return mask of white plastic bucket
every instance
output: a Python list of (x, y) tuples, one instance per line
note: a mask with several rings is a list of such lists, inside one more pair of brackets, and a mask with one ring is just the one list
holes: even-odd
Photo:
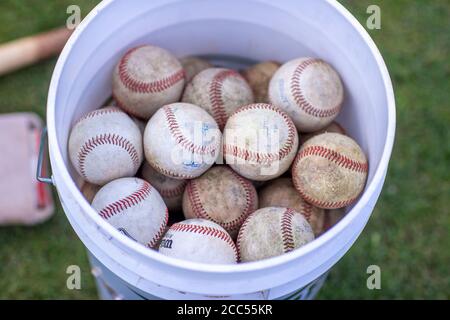
[[(93, 256), (94, 263), (100, 265), (129, 288), (137, 289), (145, 298), (235, 298), (272, 299), (282, 297), (308, 285), (325, 274), (349, 249), (362, 231), (370, 216), (382, 188), (394, 140), (395, 124), (395, 102), (389, 75), (380, 53), (361, 25), (336, 1), (282, 0), (234, 0), (220, 1), (198, 0), (118, 0), (104, 1), (95, 8), (76, 30), (65, 47), (55, 68), (49, 92), (47, 115), (50, 156), (54, 181), (67, 217), (78, 235)], [(78, 189), (74, 172), (69, 164), (67, 153), (67, 140), (72, 124), (83, 114), (100, 106), (111, 93), (111, 73), (120, 56), (129, 48), (143, 43), (149, 43), (166, 48), (179, 56), (208, 54), (233, 56), (255, 60), (275, 60), (284, 61), (301, 56), (317, 56), (331, 63), (339, 72), (345, 84), (346, 98), (342, 113), (338, 119), (363, 148), (369, 159), (369, 177), (364, 193), (343, 219), (327, 233), (301, 248), (285, 255), (262, 261), (235, 265), (207, 265), (183, 261), (163, 256), (136, 243), (122, 234), (102, 219), (90, 206)]]

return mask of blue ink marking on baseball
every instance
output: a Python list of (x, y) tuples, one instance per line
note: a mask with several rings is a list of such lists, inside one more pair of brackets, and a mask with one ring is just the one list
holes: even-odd
[(193, 161), (189, 162), (185, 162), (182, 164), (186, 167), (191, 168), (198, 168), (202, 165), (199, 163), (197, 163)]

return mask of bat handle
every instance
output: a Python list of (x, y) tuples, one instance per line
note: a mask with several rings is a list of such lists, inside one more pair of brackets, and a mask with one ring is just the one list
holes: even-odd
[(51, 57), (60, 53), (71, 34), (73, 32), (65, 27), (53, 30), (32, 36), (27, 37), (16, 40), (0, 45), (0, 75), (2, 75), (18, 69), (35, 63), (41, 60)]

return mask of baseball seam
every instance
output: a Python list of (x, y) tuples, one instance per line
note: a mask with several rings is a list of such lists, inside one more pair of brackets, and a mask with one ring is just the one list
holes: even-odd
[(140, 165), (139, 160), (139, 155), (134, 145), (130, 141), (123, 137), (116, 134), (105, 133), (94, 137), (87, 140), (81, 148), (78, 154), (78, 167), (81, 175), (87, 180), (85, 165), (86, 157), (97, 147), (103, 145), (114, 145), (119, 147), (126, 151), (129, 155), (135, 167), (137, 167)]
[(232, 248), (235, 255), (236, 262), (238, 260), (238, 253), (235, 245), (233, 241), (228, 233), (217, 229), (212, 227), (206, 226), (195, 225), (180, 223), (175, 223), (170, 229), (174, 231), (181, 232), (190, 232), (209, 236), (217, 238), (224, 241)]
[(164, 168), (161, 166), (153, 162), (149, 162), (153, 168), (159, 172), (160, 173), (168, 177), (170, 177), (176, 179), (193, 179), (197, 177), (193, 175), (181, 174), (183, 173), (177, 173), (171, 170)]
[(162, 188), (158, 190), (162, 197), (165, 198), (172, 198), (180, 196), (183, 193), (188, 182), (189, 181), (181, 181), (181, 183), (180, 184), (173, 188)]
[(83, 121), (89, 119), (99, 116), (110, 114), (119, 113), (123, 113), (123, 111), (118, 108), (114, 107), (107, 107), (109, 108), (104, 108), (92, 111), (81, 117), (81, 118), (76, 121), (75, 125), (77, 125)]
[(138, 115), (135, 111), (130, 108), (129, 108), (118, 98), (116, 94), (113, 93), (112, 95), (114, 100), (116, 101), (117, 106), (127, 113), (133, 116), (138, 118), (142, 118), (142, 116)]
[(132, 193), (124, 198), (123, 199), (119, 199), (107, 205), (99, 211), (99, 215), (104, 219), (108, 219), (117, 214), (125, 210), (134, 206), (143, 201), (150, 195), (152, 187), (149, 183), (143, 181), (137, 190)]
[(166, 105), (163, 109), (169, 130), (171, 134), (176, 141), (180, 146), (186, 150), (195, 154), (204, 155), (210, 155), (214, 156), (217, 148), (217, 143), (207, 146), (201, 145), (197, 145), (192, 141), (191, 141), (184, 135), (182, 131), (175, 115), (171, 107)]
[(293, 184), (304, 200), (313, 205), (322, 208), (342, 208), (354, 202), (359, 196), (345, 200), (339, 201), (323, 201), (314, 198), (308, 195), (304, 192), (303, 187), (296, 177), (298, 176), (297, 172), (298, 162), (304, 157), (313, 155), (325, 158), (333, 162), (342, 167), (358, 173), (366, 173), (368, 170), (368, 162), (359, 162), (351, 159), (331, 149), (321, 146), (310, 146), (302, 150), (301, 150), (294, 161), (293, 167)]
[(223, 130), (225, 124), (228, 117), (226, 111), (224, 107), (224, 103), (222, 97), (223, 82), (229, 77), (241, 77), (236, 71), (232, 70), (224, 70), (217, 73), (213, 78), (210, 85), (209, 95), (211, 104), (211, 111), (215, 120), (218, 123), (220, 130)]
[(301, 214), (303, 214), (308, 222), (310, 221), (313, 209), (313, 206), (305, 201), (302, 201), (301, 206), (301, 210), (302, 210)]
[(295, 126), (287, 114), (271, 104), (252, 104), (240, 108), (233, 113), (231, 117), (239, 113), (250, 110), (255, 110), (259, 109), (272, 111), (280, 115), (288, 127), (288, 136), (283, 146), (278, 153), (267, 153), (252, 151), (237, 146), (225, 144), (224, 142), (223, 149), (225, 155), (231, 155), (234, 157), (240, 158), (246, 161), (252, 161), (261, 164), (269, 164), (277, 160), (281, 161), (283, 159), (291, 153), (294, 143), (296, 131)]
[(244, 236), (245, 231), (251, 219), (251, 218), (254, 214), (254, 212), (253, 212), (245, 219), (239, 231), (238, 236), (236, 242), (236, 247), (238, 252), (239, 258), (241, 254), (241, 250), (240, 246)]
[(150, 248), (154, 248), (157, 243), (163, 235), (165, 231), (168, 221), (168, 211), (167, 207), (166, 207), (164, 220), (155, 236), (152, 239), (147, 245)]
[(158, 93), (168, 89), (180, 81), (184, 79), (185, 75), (184, 73), (184, 69), (180, 69), (180, 70), (174, 73), (169, 76), (156, 81), (151, 82), (147, 82), (139, 80), (133, 78), (129, 72), (128, 65), (129, 60), (133, 53), (144, 46), (140, 46), (132, 49), (127, 52), (122, 58), (119, 63), (118, 71), (120, 80), (125, 87), (131, 91), (137, 93)]
[(292, 220), (295, 213), (296, 212), (292, 209), (288, 208), (283, 212), (281, 219), (281, 226), (280, 224), (281, 232), (281, 236), (283, 244), (283, 249), (285, 253), (286, 253), (295, 249), (294, 238), (292, 227)]
[(331, 161), (344, 168), (360, 173), (364, 173), (368, 171), (368, 162), (361, 162), (353, 160), (346, 156), (341, 154), (334, 150), (322, 146), (312, 145), (314, 146), (309, 146), (303, 149), (299, 152), (297, 162), (302, 158), (308, 156), (317, 156), (325, 158)]
[(209, 220), (214, 222), (220, 225), (228, 231), (233, 231), (239, 228), (248, 215), (252, 212), (256, 199), (256, 195), (253, 191), (250, 183), (241, 177), (229, 168), (226, 168), (231, 172), (233, 176), (237, 178), (244, 189), (246, 202), (244, 209), (239, 216), (235, 219), (231, 221), (227, 222), (222, 222), (218, 221), (210, 216), (204, 207), (198, 191), (196, 181), (192, 180), (187, 184), (186, 190), (190, 204), (194, 213), (197, 218), (201, 218)]
[(306, 98), (301, 87), (300, 80), (303, 73), (310, 65), (324, 63), (321, 59), (307, 59), (298, 65), (295, 70), (292, 77), (291, 86), (291, 92), (296, 103), (298, 107), (308, 114), (315, 117), (324, 118), (335, 116), (340, 110), (342, 102), (341, 100), (337, 105), (330, 109), (324, 110), (319, 109), (313, 106)]

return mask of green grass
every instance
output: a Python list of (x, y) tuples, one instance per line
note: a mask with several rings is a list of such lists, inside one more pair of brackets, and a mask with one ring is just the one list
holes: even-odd
[[(371, 219), (358, 241), (332, 271), (318, 298), (324, 299), (351, 298), (373, 299), (433, 298), (450, 299), (450, 281), (448, 266), (450, 262), (449, 209), (450, 180), (448, 170), (450, 162), (450, 111), (449, 106), (450, 46), (449, 29), (450, 5), (449, 1), (395, 0), (347, 0), (342, 3), (365, 25), (367, 5), (378, 4), (382, 11), (382, 29), (369, 32), (381, 50), (390, 71), (395, 88), (397, 107), (397, 137), (385, 187)], [(45, 224), (32, 228), (10, 227), (0, 228), (0, 298), (63, 299), (96, 297), (95, 286), (90, 276), (85, 250), (69, 225), (59, 206), (55, 216)], [(84, 16), (98, 1), (86, 0), (55, 0), (42, 2), (37, 0), (2, 0), (0, 4), (0, 43), (64, 24), (67, 6), (72, 3), (80, 4)], [(51, 60), (0, 78), (0, 112), (33, 111), (44, 117), (47, 91), (55, 60)], [(66, 267), (75, 264), (82, 268), (82, 291), (66, 290)], [(382, 289), (371, 291), (366, 288), (367, 267), (373, 264), (380, 266), (382, 273)]]

